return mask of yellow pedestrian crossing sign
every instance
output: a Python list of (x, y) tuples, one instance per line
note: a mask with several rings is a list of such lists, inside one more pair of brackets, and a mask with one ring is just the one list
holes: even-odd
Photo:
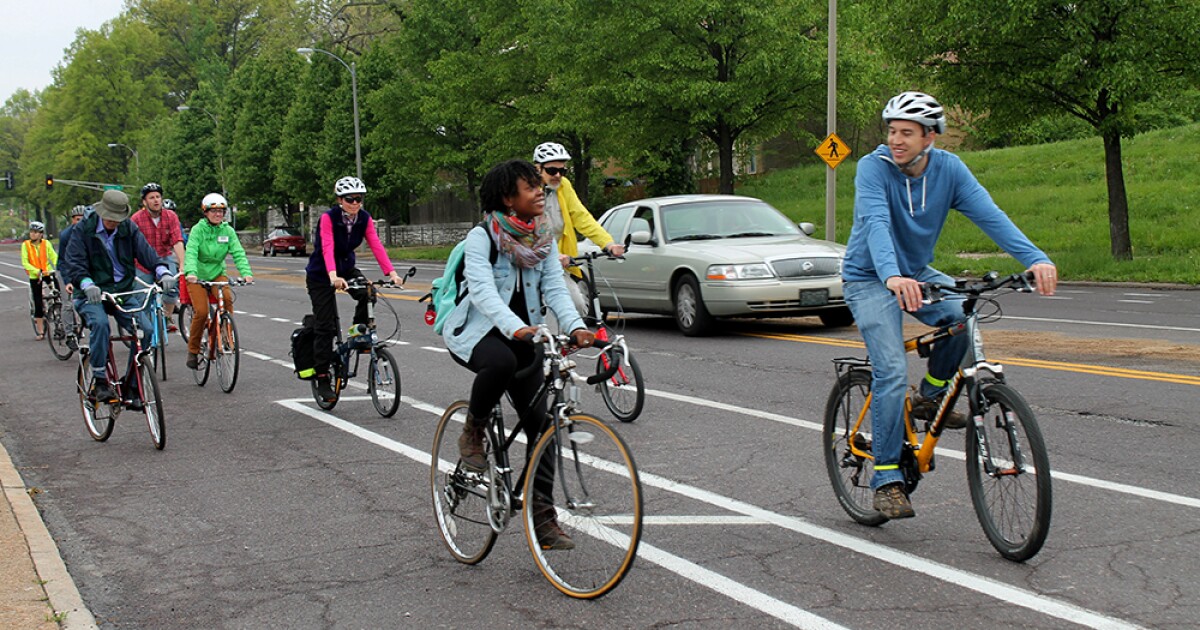
[(851, 152), (850, 148), (834, 133), (830, 133), (814, 151), (830, 168), (836, 168)]

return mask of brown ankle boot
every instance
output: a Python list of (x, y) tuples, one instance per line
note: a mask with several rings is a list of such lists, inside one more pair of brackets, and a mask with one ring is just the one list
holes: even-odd
[(535, 536), (539, 544), (543, 550), (569, 550), (575, 548), (575, 543), (556, 521), (556, 511), (553, 505), (548, 504), (537, 501), (531, 505)]
[(460, 453), (460, 461), (467, 468), (476, 471), (481, 471), (487, 468), (485, 455), (484, 440), (484, 427), (468, 414), (462, 433), (457, 440)]

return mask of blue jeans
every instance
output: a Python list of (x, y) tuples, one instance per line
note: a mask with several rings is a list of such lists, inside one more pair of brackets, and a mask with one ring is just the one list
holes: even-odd
[[(83, 297), (74, 300), (75, 309), (90, 332), (88, 344), (89, 350), (89, 364), (97, 378), (106, 378), (105, 367), (108, 357), (108, 348), (111, 335), (109, 319), (103, 303), (89, 304)], [(133, 314), (122, 313), (114, 309), (113, 316), (121, 329), (131, 330), (133, 316), (138, 317), (138, 326), (148, 333), (151, 329), (148, 313), (144, 310)], [(123, 307), (127, 309), (140, 307), (145, 301), (145, 294), (125, 295)], [(132, 367), (133, 354), (131, 349), (127, 371)], [(83, 295), (81, 290), (75, 294)]]
[[(173, 252), (159, 258), (158, 264), (167, 266), (170, 274), (174, 275), (178, 273), (178, 264)], [(179, 300), (178, 282), (175, 287), (169, 291), (164, 291), (162, 295), (163, 304), (178, 304)], [(152, 283), (156, 281), (155, 272), (153, 269), (149, 272), (144, 272), (138, 269), (136, 275), (145, 282)]]
[[(907, 385), (907, 360), (905, 355), (902, 311), (895, 295), (882, 281), (846, 281), (843, 286), (845, 300), (852, 312), (867, 349), (873, 370), (871, 411), (872, 453), (875, 459), (875, 473), (872, 480), (872, 489), (903, 480), (900, 469), (889, 467), (898, 465), (904, 439), (903, 416), (905, 392)], [(935, 344), (928, 362), (928, 375), (936, 379), (946, 380), (956, 372), (970, 341), (965, 335), (957, 335)], [(936, 327), (964, 320), (963, 297), (948, 294), (943, 301), (924, 306), (911, 314), (925, 324)], [(926, 267), (912, 278), (920, 282), (953, 283), (952, 278), (930, 267)], [(927, 396), (935, 396), (945, 389), (922, 379), (921, 394)]]

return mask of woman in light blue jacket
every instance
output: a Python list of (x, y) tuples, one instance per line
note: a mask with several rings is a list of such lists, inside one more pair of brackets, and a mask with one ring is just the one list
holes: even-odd
[[(468, 233), (464, 255), (465, 296), (450, 314), (444, 326), (444, 338), (454, 360), (475, 373), (464, 431), (458, 442), (463, 465), (479, 471), (486, 467), (483, 444), (485, 424), (492, 410), (507, 390), (516, 408), (524, 412), (520, 420), (530, 451), (539, 437), (545, 417), (545, 399), (526, 413), (543, 379), (539, 369), (520, 380), (513, 378), (520, 369), (540, 359), (529, 341), (543, 320), (541, 309), (543, 299), (570, 332), (576, 346), (591, 346), (595, 335), (586, 328), (567, 291), (552, 231), (543, 215), (544, 191), (539, 173), (531, 163), (513, 159), (493, 167), (483, 178), (479, 191), (485, 220)], [(552, 488), (552, 477), (539, 471), (534, 497), (525, 497), (534, 511), (538, 541), (547, 549), (568, 549), (575, 545), (554, 519), (554, 509), (548, 498)]]

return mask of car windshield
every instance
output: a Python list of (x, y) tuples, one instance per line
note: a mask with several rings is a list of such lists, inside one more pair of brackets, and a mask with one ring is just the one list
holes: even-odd
[(274, 236), (276, 237), (295, 236), (302, 236), (298, 229), (292, 228), (278, 228)]
[(664, 206), (661, 211), (664, 235), (668, 241), (702, 240), (764, 236), (797, 235), (802, 233), (799, 228), (780, 212), (764, 202), (753, 200), (714, 200)]

